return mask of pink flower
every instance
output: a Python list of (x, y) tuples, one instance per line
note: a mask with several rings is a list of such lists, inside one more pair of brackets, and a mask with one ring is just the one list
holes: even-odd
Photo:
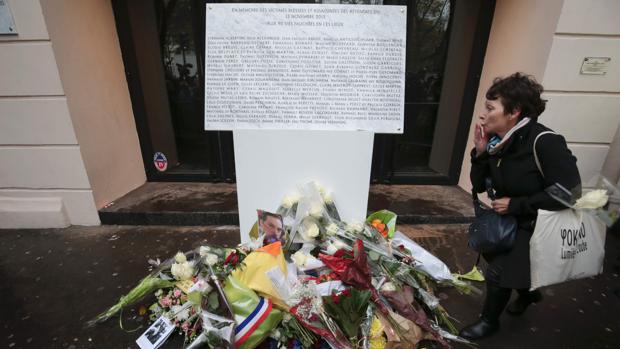
[(172, 304), (172, 300), (168, 297), (166, 296), (160, 300), (160, 304), (165, 307), (170, 307)]
[(174, 297), (178, 298), (182, 295), (182, 291), (178, 289), (175, 289), (174, 292)]
[(189, 322), (184, 322), (181, 327), (184, 332), (187, 332), (189, 329), (189, 324), (190, 326)]

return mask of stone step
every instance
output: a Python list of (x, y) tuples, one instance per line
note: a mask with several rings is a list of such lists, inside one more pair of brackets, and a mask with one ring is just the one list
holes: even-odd
[[(236, 188), (235, 184), (220, 183), (168, 182), (148, 182), (101, 209), (99, 213), (102, 224), (115, 225), (161, 225), (184, 226), (222, 225), (239, 225)], [(398, 214), (398, 224), (453, 224), (470, 223), (474, 216), (470, 195), (460, 188), (455, 186), (413, 185), (371, 185), (370, 189), (368, 209), (369, 213), (383, 209), (388, 209)]]

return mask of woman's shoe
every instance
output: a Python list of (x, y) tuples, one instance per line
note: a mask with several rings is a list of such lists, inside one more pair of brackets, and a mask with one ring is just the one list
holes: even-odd
[(509, 314), (514, 316), (518, 316), (524, 313), (528, 306), (531, 304), (537, 303), (541, 301), (543, 297), (539, 290), (533, 291), (524, 291), (526, 292), (519, 291), (519, 295), (517, 299), (508, 306), (506, 310)]
[(462, 337), (471, 340), (480, 339), (494, 334), (499, 328), (499, 318), (510, 298), (512, 290), (487, 283), (487, 291), (482, 313), (479, 320), (475, 323), (468, 326), (462, 329), (459, 334)]
[(484, 338), (489, 336), (493, 334), (498, 331), (499, 327), (499, 322), (490, 322), (481, 317), (477, 322), (468, 326), (464, 328), (459, 332), (459, 336), (466, 339), (471, 340), (475, 340)]

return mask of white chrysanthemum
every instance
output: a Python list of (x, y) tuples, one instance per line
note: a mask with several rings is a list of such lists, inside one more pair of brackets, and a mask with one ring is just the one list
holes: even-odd
[(304, 267), (308, 258), (302, 251), (298, 251), (292, 255), (291, 258), (296, 266), (299, 267)]
[(192, 264), (188, 262), (184, 262), (182, 263), (173, 263), (171, 267), (171, 272), (175, 279), (182, 281), (190, 279), (193, 275), (194, 272)]
[(204, 258), (205, 259), (205, 263), (211, 266), (215, 265), (218, 261), (218, 256), (214, 254), (211, 253), (207, 253)]
[(177, 263), (182, 263), (187, 262), (187, 260), (185, 254), (181, 252), (177, 252), (177, 253), (174, 258)]
[(606, 190), (601, 189), (597, 190), (594, 190), (587, 193), (577, 200), (575, 204), (575, 208), (584, 209), (596, 209), (605, 206), (609, 198), (607, 194)]
[(326, 234), (331, 236), (336, 235), (336, 234), (338, 231), (338, 226), (334, 223), (330, 223), (326, 228)]
[(212, 249), (208, 246), (201, 246), (199, 249), (199, 255), (202, 257), (206, 256), (211, 250)]

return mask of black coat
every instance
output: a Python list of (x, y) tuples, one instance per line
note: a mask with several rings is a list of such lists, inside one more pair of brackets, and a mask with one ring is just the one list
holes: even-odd
[(556, 183), (580, 193), (581, 182), (575, 158), (567, 147), (565, 139), (561, 135), (551, 134), (541, 135), (536, 144), (537, 154), (544, 174), (544, 178), (536, 165), (533, 153), (534, 140), (539, 133), (550, 130), (541, 124), (532, 121), (515, 132), (498, 153), (491, 155), (486, 152), (477, 157), (472, 149), (472, 166), (470, 175), (474, 191), (480, 193), (485, 191), (485, 177), (491, 177), (497, 198), (510, 197), (508, 213), (516, 217), (519, 223), (515, 247), (506, 253), (483, 256), (490, 264), (490, 268), (501, 271), (498, 282), (501, 287), (524, 289), (530, 287), (529, 241), (533, 232), (538, 209), (549, 210), (558, 210), (566, 208), (547, 194), (544, 189)]

